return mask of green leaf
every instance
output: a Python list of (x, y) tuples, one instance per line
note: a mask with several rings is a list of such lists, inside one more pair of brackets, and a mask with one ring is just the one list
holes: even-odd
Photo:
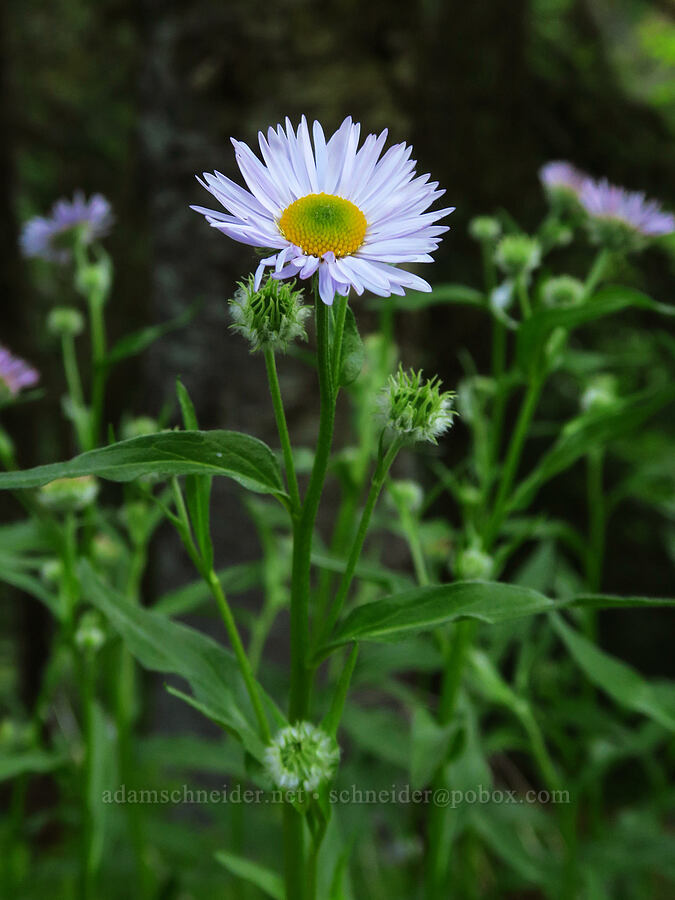
[(528, 506), (541, 486), (557, 474), (568, 468), (592, 447), (602, 446), (614, 438), (633, 431), (661, 409), (675, 401), (675, 384), (655, 389), (651, 389), (632, 396), (611, 409), (592, 414), (588, 414), (568, 424), (552, 448), (543, 456), (530, 475), (519, 484), (515, 491), (509, 509), (520, 509)]
[[(483, 293), (468, 286), (457, 284), (436, 285), (431, 292), (409, 292), (404, 296), (394, 296), (387, 298), (386, 303), (392, 305), (396, 310), (405, 311), (414, 311), (426, 308), (431, 306), (455, 304), (475, 306), (487, 309), (486, 299)], [(381, 307), (382, 300), (370, 302), (369, 308), (377, 309)]]
[(67, 760), (66, 756), (47, 751), (34, 749), (0, 754), (0, 782), (5, 780), (12, 779), (24, 773), (44, 773), (52, 771), (64, 764)]
[(238, 736), (249, 752), (258, 759), (262, 759), (264, 747), (258, 735), (253, 710), (233, 654), (196, 630), (173, 622), (163, 615), (136, 606), (114, 591), (97, 576), (87, 561), (82, 561), (79, 568), (83, 590), (89, 601), (103, 613), (118, 632), (130, 651), (144, 668), (154, 671), (177, 674), (190, 684), (196, 704), (208, 717)]
[(463, 619), (475, 619), (487, 624), (498, 624), (528, 616), (570, 607), (603, 608), (619, 608), (675, 606), (675, 599), (581, 594), (570, 598), (554, 600), (530, 588), (498, 582), (472, 581), (460, 581), (449, 584), (421, 587), (404, 591), (357, 607), (343, 619), (332, 639), (319, 650), (316, 659), (322, 659), (333, 648), (352, 641), (381, 641), (396, 640), (418, 631), (429, 630), (444, 624)]
[(443, 624), (465, 618), (474, 619), (493, 624), (554, 609), (556, 605), (554, 601), (533, 590), (496, 582), (466, 581), (443, 585), (411, 589), (356, 608), (343, 620), (328, 647), (337, 646), (352, 640), (390, 640), (415, 631), (431, 629)]
[(189, 323), (199, 308), (195, 305), (180, 315), (164, 323), (157, 325), (145, 327), (122, 338), (113, 346), (106, 356), (104, 362), (104, 366), (112, 366), (123, 360), (141, 353), (164, 335), (182, 327)]
[(61, 618), (62, 614), (59, 597), (47, 589), (41, 580), (24, 571), (9, 566), (6, 559), (0, 559), (0, 581), (8, 584), (34, 597), (44, 603), (56, 619)]
[(636, 290), (619, 286), (608, 286), (600, 290), (585, 302), (576, 306), (538, 310), (528, 319), (522, 323), (518, 333), (516, 352), (518, 361), (521, 367), (525, 366), (528, 360), (554, 328), (562, 327), (570, 331), (579, 326), (615, 313), (630, 307), (640, 308), (671, 316), (675, 315), (675, 306), (658, 303), (646, 295)]
[(248, 860), (238, 855), (223, 851), (215, 853), (215, 858), (234, 875), (254, 885), (274, 900), (284, 900), (285, 894), (283, 882), (281, 877), (269, 869), (262, 867), (259, 863)]
[(560, 616), (554, 615), (551, 619), (553, 626), (577, 664), (585, 673), (591, 682), (607, 694), (620, 705), (649, 717), (671, 731), (675, 731), (675, 717), (669, 705), (664, 702), (651, 684), (640, 676), (633, 668), (606, 653), (566, 624)]
[(343, 337), (339, 385), (347, 386), (356, 380), (362, 369), (365, 357), (365, 352), (363, 343), (359, 333), (355, 317), (350, 307), (347, 306)]
[(197, 474), (205, 474), (227, 476), (254, 492), (285, 495), (278, 463), (270, 448), (260, 440), (247, 435), (230, 431), (166, 431), (134, 438), (84, 453), (67, 462), (46, 465), (23, 471), (0, 473), (0, 490), (37, 487), (58, 478), (93, 475), (114, 481), (127, 482), (152, 473), (163, 477)]

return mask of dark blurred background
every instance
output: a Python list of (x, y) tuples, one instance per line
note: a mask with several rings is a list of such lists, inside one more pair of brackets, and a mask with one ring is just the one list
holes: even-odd
[[(671, 0), (367, 0), (189, 0), (6, 0), (1, 15), (0, 270), (3, 311), (1, 340), (41, 367), (46, 396), (39, 406), (17, 408), (7, 425), (17, 437), (23, 466), (70, 455), (67, 427), (59, 423), (60, 365), (57, 349), (45, 333), (44, 317), (51, 305), (75, 302), (66, 276), (57, 281), (19, 259), (16, 237), (22, 221), (78, 188), (109, 197), (118, 222), (107, 244), (116, 263), (115, 290), (107, 315), (112, 338), (177, 314), (198, 300), (202, 305), (195, 321), (116, 373), (109, 388), (110, 420), (116, 424), (123, 409), (156, 416), (172, 396), (175, 376), (181, 374), (196, 400), (202, 426), (245, 428), (275, 443), (262, 366), (228, 330), (226, 304), (237, 280), (254, 267), (254, 254), (207, 227), (187, 206), (208, 201), (193, 175), (216, 168), (237, 179), (230, 134), (254, 144), (257, 130), (304, 112), (330, 132), (350, 113), (367, 132), (389, 127), (392, 141), (412, 140), (420, 171), (432, 171), (457, 209), (429, 279), (475, 283), (479, 277), (479, 255), (465, 232), (470, 217), (505, 207), (525, 229), (534, 228), (546, 210), (536, 171), (546, 160), (562, 158), (632, 189), (642, 189), (674, 208), (673, 135), (675, 128), (675, 22)], [(475, 310), (447, 306), (397, 321), (404, 362), (438, 371), (452, 388), (462, 373), (457, 354), (466, 348), (481, 368), (488, 359), (487, 318)], [(604, 589), (621, 593), (672, 594), (672, 573), (659, 515), (630, 507), (610, 532)], [(621, 613), (621, 621), (610, 618), (605, 637), (615, 651), (650, 674), (667, 675), (672, 652), (659, 615)], [(234, 492), (222, 485), (214, 517), (221, 564), (257, 556), (254, 534), (244, 526)], [(315, 426), (313, 381), (306, 368), (292, 358), (281, 365), (292, 431), (309, 443)], [(673, 257), (650, 251), (641, 274), (629, 268), (623, 276), (662, 301), (672, 301)], [(559, 479), (539, 500), (541, 507), (584, 523), (583, 472), (574, 470), (563, 491)], [(152, 590), (160, 590), (192, 577), (167, 535), (155, 558)], [(40, 656), (40, 616), (31, 600), (20, 625), (30, 657)], [(450, 463), (467, 447), (461, 424), (444, 450)], [(359, 323), (366, 333), (376, 321), (356, 300)], [(637, 314), (621, 322), (647, 330), (655, 321)], [(591, 256), (570, 256), (582, 276)], [(544, 399), (544, 415), (560, 416), (554, 400)]]

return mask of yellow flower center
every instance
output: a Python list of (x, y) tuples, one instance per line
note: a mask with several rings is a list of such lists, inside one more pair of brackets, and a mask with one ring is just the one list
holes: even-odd
[(286, 239), (298, 246), (308, 255), (319, 257), (332, 250), (337, 258), (354, 253), (363, 243), (367, 226), (367, 222), (363, 213), (355, 204), (341, 197), (324, 193), (306, 195), (295, 201), (284, 210), (278, 222), (278, 227)]

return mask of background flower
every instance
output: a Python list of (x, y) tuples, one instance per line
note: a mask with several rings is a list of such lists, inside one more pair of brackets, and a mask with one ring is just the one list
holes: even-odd
[(20, 237), (20, 244), (23, 254), (27, 257), (36, 257), (59, 263), (66, 263), (72, 258), (72, 249), (77, 233), (86, 245), (106, 235), (114, 222), (109, 202), (100, 194), (94, 194), (88, 201), (83, 192), (77, 191), (72, 201), (61, 199), (54, 204), (48, 217), (35, 217), (26, 222)]
[(11, 396), (15, 396), (24, 388), (32, 386), (39, 381), (39, 373), (25, 361), (12, 355), (8, 349), (0, 346), (0, 394), (3, 387)]

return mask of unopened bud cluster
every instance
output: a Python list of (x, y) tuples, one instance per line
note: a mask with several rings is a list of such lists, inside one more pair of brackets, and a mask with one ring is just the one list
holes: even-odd
[(265, 768), (271, 780), (277, 787), (293, 791), (297, 790), (314, 791), (333, 777), (339, 761), (339, 749), (334, 739), (321, 729), (309, 722), (302, 721), (281, 730), (266, 749), (264, 758)]
[(77, 336), (83, 331), (84, 325), (84, 318), (80, 311), (76, 309), (67, 307), (56, 307), (50, 313), (47, 322), (48, 330), (56, 336)]
[(407, 441), (426, 441), (436, 444), (438, 438), (452, 425), (454, 413), (451, 409), (454, 392), (442, 392), (440, 380), (435, 376), (428, 380), (423, 378), (422, 372), (404, 371), (400, 365), (398, 371), (389, 377), (388, 381), (380, 396), (380, 407), (384, 418), (385, 426), (394, 436)]
[(289, 343), (297, 339), (303, 340), (307, 337), (303, 322), (310, 313), (310, 308), (302, 303), (302, 291), (294, 291), (295, 282), (283, 282), (270, 277), (255, 291), (254, 279), (251, 275), (246, 282), (240, 282), (234, 298), (230, 301), (231, 313), (234, 320), (233, 329), (239, 332), (250, 341), (252, 350), (268, 349), (285, 351)]
[(479, 216), (472, 219), (469, 224), (469, 233), (472, 238), (479, 242), (487, 242), (496, 241), (501, 233), (501, 224), (497, 219), (487, 216)]
[(578, 303), (583, 299), (585, 290), (584, 285), (581, 281), (571, 276), (563, 275), (548, 279), (543, 287), (541, 296), (543, 304), (550, 308), (564, 306), (571, 306)]
[(495, 257), (497, 263), (506, 274), (513, 277), (530, 274), (541, 262), (541, 249), (537, 240), (526, 235), (519, 234), (517, 235), (508, 235), (501, 239), (497, 247)]
[(459, 551), (455, 557), (453, 569), (456, 578), (463, 580), (482, 580), (489, 579), (493, 573), (494, 564), (492, 558), (479, 546), (474, 545), (465, 548)]
[(73, 512), (81, 510), (92, 504), (98, 495), (99, 485), (96, 477), (89, 475), (70, 478), (59, 478), (45, 485), (40, 489), (39, 496), (40, 502), (47, 508), (61, 512)]

